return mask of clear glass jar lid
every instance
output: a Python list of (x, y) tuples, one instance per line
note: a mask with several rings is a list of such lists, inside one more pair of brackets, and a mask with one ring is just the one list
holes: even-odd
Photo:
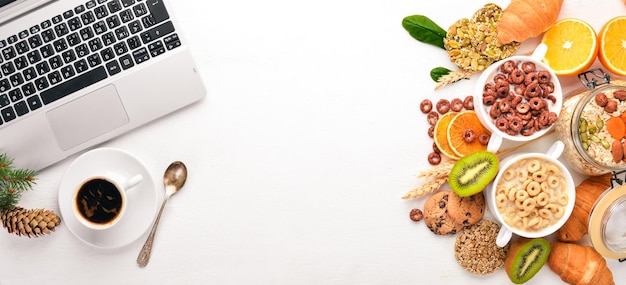
[(600, 254), (608, 258), (619, 259), (626, 258), (626, 185), (622, 185), (615, 188), (606, 190), (598, 199), (592, 209), (589, 218), (589, 233), (592, 245)]

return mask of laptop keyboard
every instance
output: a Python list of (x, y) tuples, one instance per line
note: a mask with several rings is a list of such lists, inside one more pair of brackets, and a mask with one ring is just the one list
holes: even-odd
[(7, 38), (0, 38), (0, 125), (5, 124), (88, 86), (98, 82), (125, 70), (130, 69), (181, 45), (180, 41), (162, 0), (92, 0), (35, 25)]

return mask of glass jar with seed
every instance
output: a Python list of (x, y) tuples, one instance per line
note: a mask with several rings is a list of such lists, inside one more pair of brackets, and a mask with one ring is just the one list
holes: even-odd
[(611, 80), (608, 75), (598, 68), (578, 75), (581, 81), (586, 88), (568, 97), (564, 102), (555, 127), (560, 140), (565, 144), (564, 156), (574, 170), (584, 174), (594, 176), (613, 171), (626, 170), (626, 81), (619, 79)]

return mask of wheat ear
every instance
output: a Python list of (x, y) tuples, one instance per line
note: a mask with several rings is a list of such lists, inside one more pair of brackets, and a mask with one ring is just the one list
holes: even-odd
[(416, 176), (419, 178), (427, 178), (428, 180), (420, 186), (416, 187), (405, 194), (401, 199), (406, 199), (419, 198), (434, 192), (447, 182), (449, 174), (454, 165), (454, 162), (446, 162), (427, 170), (421, 172)]
[(457, 70), (458, 71), (453, 71), (446, 75), (441, 76), (437, 81), (437, 83), (435, 86), (435, 90), (436, 90), (444, 86), (458, 81), (462, 79), (469, 79), (474, 72), (473, 71)]

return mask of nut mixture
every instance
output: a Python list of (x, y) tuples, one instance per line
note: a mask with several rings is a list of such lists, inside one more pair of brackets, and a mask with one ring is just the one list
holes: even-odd
[(521, 62), (515, 62), (507, 59), (501, 66), (493, 78), (484, 85), (482, 97), (482, 101), (488, 110), (490, 116), (498, 130), (512, 136), (520, 134), (524, 136), (532, 136), (535, 132), (548, 128), (557, 121), (558, 115), (550, 110), (550, 105), (556, 104), (557, 99), (553, 94), (555, 88), (550, 72), (538, 69), (534, 63), (529, 61)]
[(501, 44), (497, 41), (496, 26), (499, 21), (502, 14), (502, 9), (496, 5), (492, 3), (486, 5), (475, 13), (471, 19), (464, 18), (459, 20), (449, 28), (444, 39), (444, 45), (452, 62), (453, 62), (461, 69), (468, 71), (482, 71), (494, 62), (513, 55), (519, 47), (520, 43)]
[(599, 93), (584, 107), (579, 120), (579, 136), (581, 145), (593, 159), (605, 165), (612, 166), (624, 165), (624, 149), (626, 146), (626, 141), (623, 137), (617, 139), (611, 136), (606, 127), (606, 121), (613, 117), (619, 117), (626, 112), (626, 90), (617, 90), (613, 89), (605, 92)]
[(539, 158), (528, 158), (515, 162), (503, 172), (496, 186), (495, 193), (495, 203), (499, 213), (505, 223), (512, 227), (528, 232), (538, 231), (557, 223), (565, 215), (565, 209), (569, 201), (565, 177), (560, 167), (552, 162)]
[(488, 220), (482, 220), (471, 226), (464, 228), (456, 238), (455, 247), (455, 257), (462, 267), (471, 273), (482, 275), (490, 274), (503, 266), (505, 260), (509, 250), (509, 244), (502, 248), (496, 246), (496, 238), (500, 229), (500, 225)]

